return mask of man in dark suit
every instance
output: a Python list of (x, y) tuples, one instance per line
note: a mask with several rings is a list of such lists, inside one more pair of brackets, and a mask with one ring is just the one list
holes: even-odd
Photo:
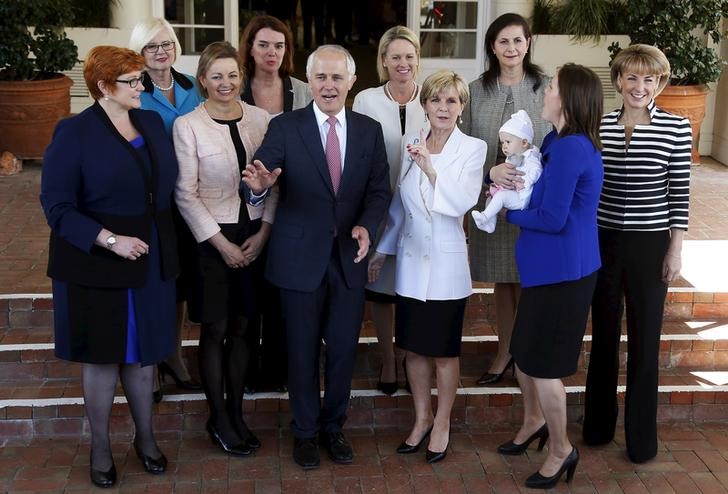
[[(264, 141), (245, 171), (243, 180), (255, 202), (276, 180), (281, 191), (270, 242), (266, 275), (271, 282), (280, 287), (289, 356), (289, 395), (293, 415), (294, 461), (304, 468), (316, 468), (320, 462), (316, 434), (334, 462), (351, 463), (353, 451), (341, 432), (346, 417), (356, 350), (364, 303), (364, 287), (367, 276), (366, 257), (372, 237), (388, 206), (390, 191), (386, 154), (381, 127), (375, 120), (344, 108), (346, 97), (355, 80), (355, 64), (348, 51), (337, 45), (324, 45), (312, 53), (307, 62), (307, 76), (315, 100), (305, 108), (281, 115), (271, 121)], [(322, 408), (319, 392), (319, 356), (321, 338), (325, 343), (325, 392)]]

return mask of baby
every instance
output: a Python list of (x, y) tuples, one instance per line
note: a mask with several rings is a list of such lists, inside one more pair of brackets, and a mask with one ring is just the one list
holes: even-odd
[(521, 210), (528, 206), (533, 186), (542, 173), (541, 156), (538, 148), (532, 145), (534, 134), (533, 125), (527, 113), (523, 110), (518, 110), (499, 130), (499, 136), (502, 143), (502, 149), (506, 157), (506, 162), (516, 165), (516, 169), (524, 172), (523, 183), (519, 182), (515, 183), (515, 190), (504, 189), (494, 184), (490, 185), (489, 194), (484, 211), (472, 211), (471, 213), (476, 225), (479, 229), (489, 233), (494, 232), (497, 218), (497, 213), (503, 208), (514, 210)]

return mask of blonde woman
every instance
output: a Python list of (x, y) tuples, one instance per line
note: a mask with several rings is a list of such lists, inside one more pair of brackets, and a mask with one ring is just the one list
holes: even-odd
[[(242, 170), (258, 148), (266, 131), (270, 117), (265, 111), (240, 101), (239, 92), (244, 82), (236, 51), (228, 42), (215, 42), (207, 46), (200, 57), (197, 76), (205, 101), (192, 112), (178, 119), (174, 125), (174, 143), (180, 170), (176, 188), (176, 198), (179, 209), (197, 242), (195, 273), (195, 289), (189, 301), (190, 319), (201, 323), (199, 358), (200, 375), (210, 411), (207, 429), (213, 441), (230, 455), (248, 455), (261, 444), (248, 428), (242, 416), (242, 403), (248, 352), (245, 336), (248, 320), (256, 311), (250, 270), (246, 267), (257, 258), (267, 238), (260, 232), (250, 234), (249, 223), (261, 216), (261, 210), (247, 207), (238, 194)], [(273, 216), (272, 208), (267, 203), (263, 214)]]
[[(396, 450), (401, 454), (416, 453), (429, 434), (429, 442), (425, 457), (430, 464), (446, 458), (449, 442), (450, 416), (459, 383), (459, 359), (465, 306), (472, 289), (462, 217), (475, 204), (481, 189), (484, 157), (487, 147), (484, 141), (467, 136), (456, 127), (469, 96), (467, 83), (453, 71), (438, 71), (426, 79), (420, 94), (420, 102), (431, 123), (431, 129), (405, 136), (406, 145), (396, 191), (390, 205), (386, 229), (370, 262), (370, 280), (375, 280), (385, 261), (385, 256), (396, 256), (396, 344), (406, 352), (406, 366), (415, 408), (415, 422), (407, 438)], [(438, 394), (437, 411), (433, 417), (430, 386), (434, 369)]]
[[(402, 136), (407, 133), (416, 133), (427, 126), (424, 110), (419, 100), (420, 88), (415, 80), (419, 71), (420, 45), (417, 35), (404, 26), (395, 26), (386, 31), (380, 39), (378, 52), (377, 71), (383, 85), (361, 91), (354, 99), (353, 110), (371, 117), (381, 123), (390, 169), (390, 184), (394, 187), (399, 176), (402, 148)], [(382, 364), (376, 388), (388, 395), (394, 394), (398, 388), (397, 366), (393, 341), (394, 305), (394, 285), (395, 257), (389, 256), (377, 280), (367, 286), (366, 296), (377, 334)]]

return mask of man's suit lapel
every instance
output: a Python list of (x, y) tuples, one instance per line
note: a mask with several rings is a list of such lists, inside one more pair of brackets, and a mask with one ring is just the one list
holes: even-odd
[(308, 152), (315, 167), (318, 171), (327, 186), (328, 190), (333, 194), (333, 187), (326, 159), (323, 148), (316, 118), (312, 107), (313, 103), (310, 103), (306, 112), (302, 112), (300, 125), (298, 127), (305, 147)]

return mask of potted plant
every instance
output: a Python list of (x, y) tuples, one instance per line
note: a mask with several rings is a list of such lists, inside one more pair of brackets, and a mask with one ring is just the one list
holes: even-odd
[(620, 34), (624, 32), (622, 24), (625, 12), (630, 8), (624, 0), (535, 0), (533, 9), (532, 24), (532, 31), (536, 34), (565, 34), (570, 36), (573, 41), (583, 43), (590, 41), (598, 43), (602, 35)]
[(0, 152), (9, 151), (20, 158), (41, 158), (50, 141), (54, 127), (58, 120), (70, 113), (70, 88), (73, 82), (60, 72), (72, 69), (77, 61), (77, 46), (66, 35), (62, 27), (73, 19), (73, 11), (69, 3), (64, 0), (3, 0), (0, 4)]
[[(639, 2), (631, 2), (625, 21), (631, 42), (653, 45), (661, 49), (669, 60), (672, 72), (671, 82), (657, 99), (657, 103), (661, 108), (689, 118), (693, 131), (693, 162), (699, 161), (698, 146), (700, 126), (705, 114), (705, 99), (708, 92), (707, 84), (717, 82), (726, 63), (707, 43), (708, 39), (717, 44), (721, 39), (723, 34), (720, 28), (722, 18), (728, 15), (728, 0), (643, 0)], [(621, 49), (617, 42), (608, 47), (613, 56)]]

